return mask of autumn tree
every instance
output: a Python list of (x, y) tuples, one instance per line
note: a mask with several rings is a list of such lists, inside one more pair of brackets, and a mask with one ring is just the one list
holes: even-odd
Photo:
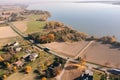
[(4, 60), (0, 55), (0, 62), (4, 61)]
[(11, 64), (9, 62), (5, 62), (7, 68), (10, 68), (11, 66)]
[(16, 72), (17, 71), (17, 67), (15, 66), (13, 66), (13, 71)]
[(32, 68), (31, 66), (26, 66), (25, 71), (27, 74), (31, 72)]
[(46, 79), (48, 78), (44, 77), (40, 80), (48, 80)]
[(86, 67), (86, 55), (84, 55), (81, 59), (80, 64), (83, 69)]
[(55, 37), (54, 34), (48, 34), (48, 36), (49, 42), (55, 41), (54, 40)]
[(2, 77), (3, 80), (6, 80), (7, 76), (7, 75), (4, 74)]

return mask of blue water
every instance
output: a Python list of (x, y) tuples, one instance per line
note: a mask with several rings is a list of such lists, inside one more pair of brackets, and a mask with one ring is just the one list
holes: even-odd
[(33, 4), (28, 7), (28, 9), (45, 10), (49, 11), (52, 15), (51, 20), (55, 20), (64, 22), (66, 24), (71, 26), (75, 29), (80, 31), (88, 33), (90, 35), (98, 36), (100, 37), (106, 35), (115, 35), (120, 42), (120, 5), (105, 4), (99, 3), (40, 3), (38, 4)]

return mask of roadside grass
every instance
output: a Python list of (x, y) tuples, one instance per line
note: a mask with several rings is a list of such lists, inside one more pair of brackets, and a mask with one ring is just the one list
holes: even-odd
[(105, 73), (100, 71), (95, 70), (93, 76), (93, 80), (106, 80), (105, 77)]
[(110, 74), (110, 80), (120, 80), (120, 75), (116, 75)]
[(0, 24), (0, 27), (9, 26), (6, 24)]

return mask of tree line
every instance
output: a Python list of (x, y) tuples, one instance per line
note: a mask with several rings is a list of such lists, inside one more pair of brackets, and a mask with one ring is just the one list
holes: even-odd
[(72, 41), (79, 41), (84, 40), (88, 37), (87, 36), (85, 33), (79, 32), (75, 30), (68, 26), (67, 26), (60, 22), (54, 21), (50, 21), (44, 26), (44, 30), (41, 34), (41, 32), (33, 33), (28, 35), (29, 37), (30, 38), (38, 42), (43, 43), (47, 43), (55, 41), (59, 42)]

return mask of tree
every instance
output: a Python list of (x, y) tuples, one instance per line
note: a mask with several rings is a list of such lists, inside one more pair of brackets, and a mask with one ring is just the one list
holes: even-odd
[(15, 65), (13, 68), (14, 73), (15, 72), (17, 71), (17, 67)]
[(6, 62), (6, 67), (9, 68), (11, 67), (11, 64), (8, 62)]
[(82, 68), (84, 69), (86, 65), (86, 55), (84, 55), (83, 58), (82, 57), (80, 63)]
[(50, 42), (54, 41), (55, 36), (53, 35), (55, 34), (48, 34), (48, 38)]
[(45, 77), (43, 77), (42, 80), (47, 80), (47, 78)]
[(6, 80), (7, 76), (4, 74), (2, 77), (3, 80)]
[(25, 71), (27, 74), (30, 73), (31, 69), (32, 70), (31, 66), (26, 66)]
[(4, 60), (0, 55), (0, 62), (4, 61)]

